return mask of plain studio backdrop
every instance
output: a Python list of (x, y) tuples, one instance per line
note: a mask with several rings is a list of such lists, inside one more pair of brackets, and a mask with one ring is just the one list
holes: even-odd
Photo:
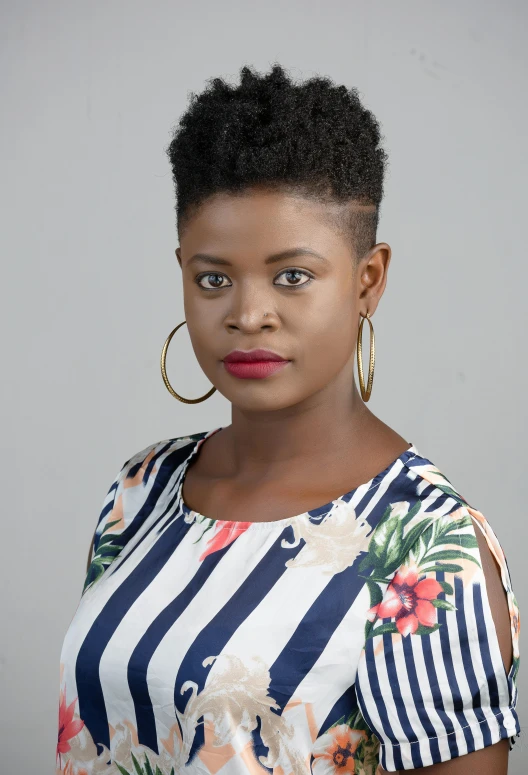
[[(387, 288), (375, 315), (376, 369), (370, 408), (441, 468), (473, 506), (485, 513), (505, 549), (522, 615), (528, 603), (525, 580), (527, 535), (526, 480), (526, 357), (528, 250), (521, 230), (526, 221), (528, 5), (521, 0), (431, 2), (427, 0), (384, 2), (343, 0), (183, 2), (3, 0), (0, 20), (2, 199), (0, 310), (2, 314), (2, 517), (0, 686), (2, 773), (54, 773), (57, 727), (60, 648), (80, 597), (89, 545), (105, 494), (120, 466), (134, 453), (156, 441), (230, 424), (230, 404), (217, 392), (203, 404), (185, 405), (172, 398), (163, 384), (158, 361), (168, 333), (184, 319), (180, 269), (177, 260), (173, 184), (164, 150), (191, 91), (200, 92), (209, 77), (222, 76), (235, 83), (243, 63), (265, 72), (278, 60), (297, 80), (320, 74), (356, 88), (380, 121), (390, 162), (378, 236), (394, 249)], [(174, 389), (189, 398), (203, 395), (211, 386), (195, 360), (185, 325), (173, 338), (166, 362)], [(510, 775), (526, 772), (527, 744), (522, 734), (510, 755)], [(528, 717), (528, 672), (521, 658), (519, 711), (522, 725)], [(368, 329), (365, 325), (364, 358), (368, 356)]]

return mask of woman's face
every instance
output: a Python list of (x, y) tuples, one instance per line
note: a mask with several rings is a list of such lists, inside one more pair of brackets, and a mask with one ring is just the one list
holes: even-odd
[[(183, 275), (185, 317), (194, 352), (203, 371), (210, 381), (234, 406), (247, 411), (274, 411), (297, 405), (324, 390), (332, 396), (332, 388), (351, 392), (353, 388), (353, 367), (360, 314), (373, 313), (385, 287), (390, 248), (384, 243), (377, 244), (356, 266), (351, 246), (330, 218), (342, 211), (343, 205), (328, 205), (290, 194), (252, 189), (241, 195), (217, 194), (202, 204), (185, 227), (176, 253)], [(264, 378), (242, 378), (229, 373), (222, 360), (233, 350), (250, 350), (266, 347), (289, 362)], [(283, 257), (270, 259), (286, 251), (293, 251)]]

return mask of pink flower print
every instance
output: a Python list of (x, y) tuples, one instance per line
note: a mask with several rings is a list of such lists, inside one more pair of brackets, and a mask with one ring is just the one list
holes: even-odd
[(199, 557), (200, 561), (210, 554), (225, 547), (234, 541), (240, 535), (246, 531), (252, 523), (250, 522), (224, 521), (218, 520), (215, 524), (214, 528), (215, 532), (213, 536), (208, 540), (205, 550)]
[(79, 733), (84, 726), (84, 722), (80, 719), (73, 719), (75, 706), (78, 698), (75, 698), (70, 705), (66, 706), (66, 697), (65, 690), (61, 690), (60, 694), (59, 717), (59, 727), (57, 747), (57, 759), (61, 753), (65, 753), (69, 751), (71, 747), (69, 741)]
[(415, 565), (402, 565), (387, 588), (383, 601), (370, 609), (367, 615), (370, 622), (377, 618), (395, 618), (397, 630), (403, 635), (414, 634), (420, 625), (431, 627), (436, 623), (436, 609), (431, 602), (442, 590), (440, 583), (434, 579), (428, 578), (418, 579), (418, 571)]

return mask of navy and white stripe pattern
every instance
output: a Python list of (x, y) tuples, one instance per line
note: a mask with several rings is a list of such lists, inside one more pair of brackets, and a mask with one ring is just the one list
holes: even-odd
[[(366, 775), (374, 775), (379, 761), (389, 771), (412, 769), (459, 756), (520, 733), (515, 706), (518, 663), (518, 611), (504, 554), (486, 519), (470, 506), (431, 462), (412, 445), (376, 477), (327, 504), (298, 515), (270, 522), (234, 522), (213, 520), (190, 509), (182, 500), (182, 483), (190, 461), (216, 429), (152, 444), (125, 462), (103, 501), (86, 586), (62, 645), (57, 773), (189, 775), (245, 775), (266, 770), (272, 775), (331, 775), (354, 771), (359, 761)], [(474, 530), (481, 529), (499, 563), (510, 606), (515, 661), (507, 676), (500, 654)]]

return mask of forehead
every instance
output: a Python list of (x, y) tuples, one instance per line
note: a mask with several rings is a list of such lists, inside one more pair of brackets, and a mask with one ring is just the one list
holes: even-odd
[(297, 243), (308, 244), (313, 248), (323, 250), (342, 249), (346, 242), (336, 227), (336, 219), (342, 216), (347, 205), (319, 202), (297, 194), (257, 189), (250, 189), (240, 193), (218, 193), (208, 198), (192, 215), (186, 223), (180, 240), (190, 249), (208, 244), (218, 249), (233, 250), (250, 245), (270, 251), (283, 249)]

